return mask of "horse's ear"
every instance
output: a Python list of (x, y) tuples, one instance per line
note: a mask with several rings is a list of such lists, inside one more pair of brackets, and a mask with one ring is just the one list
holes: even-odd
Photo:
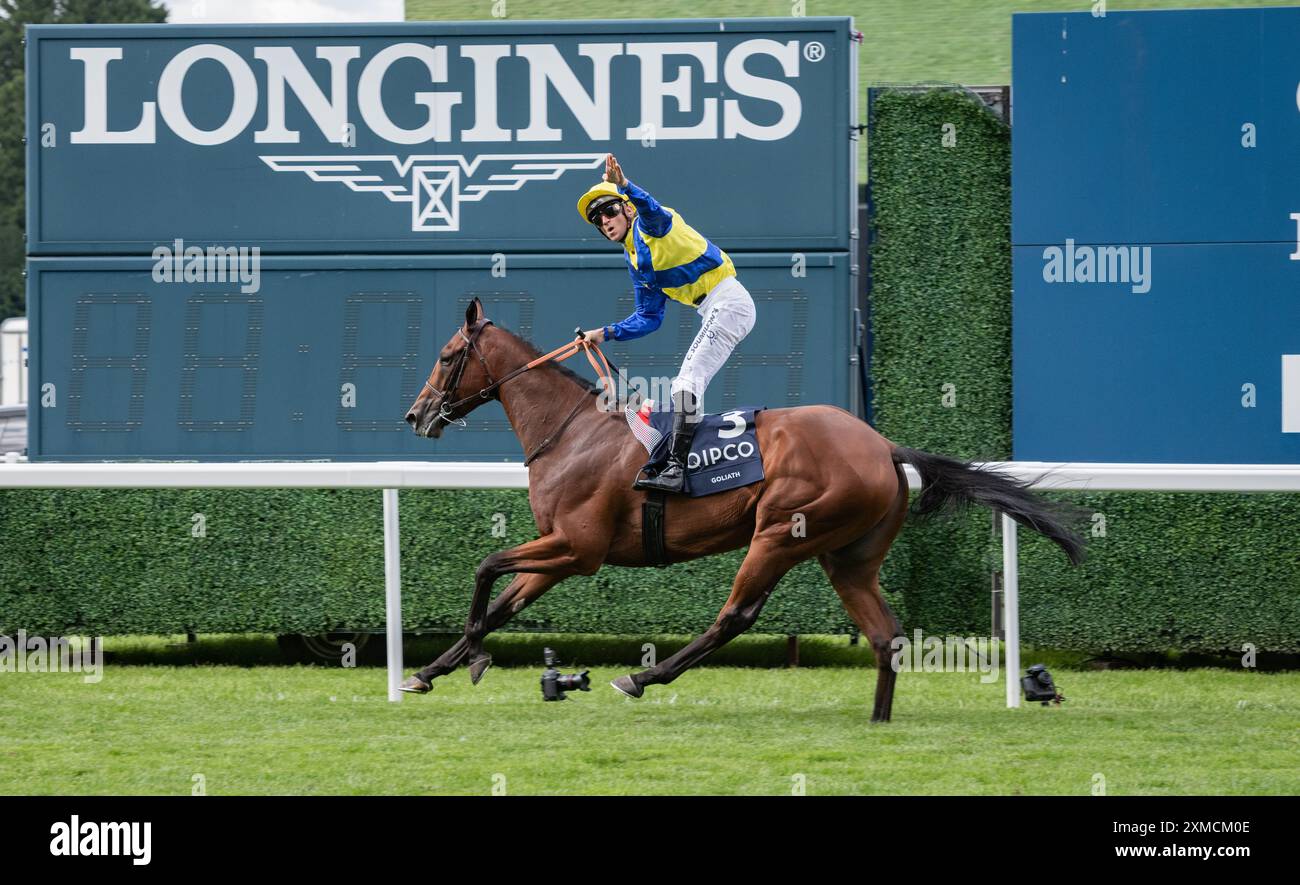
[(483, 307), (478, 297), (474, 297), (467, 309), (466, 314), (466, 324), (467, 328), (473, 328), (475, 324), (483, 317)]

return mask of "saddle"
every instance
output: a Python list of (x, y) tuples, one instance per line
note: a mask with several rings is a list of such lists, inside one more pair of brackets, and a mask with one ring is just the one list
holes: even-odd
[[(764, 479), (762, 460), (754, 425), (754, 415), (767, 407), (749, 407), (702, 415), (688, 455), (684, 494), (689, 497), (702, 497), (753, 484)], [(631, 433), (646, 449), (650, 460), (640, 469), (648, 471), (660, 468), (668, 459), (672, 416), (671, 411), (653, 411), (653, 401), (646, 400), (639, 409), (629, 405), (624, 411)], [(658, 567), (668, 565), (665, 537), (664, 493), (651, 491), (642, 506), (642, 525), (643, 547), (647, 562)]]

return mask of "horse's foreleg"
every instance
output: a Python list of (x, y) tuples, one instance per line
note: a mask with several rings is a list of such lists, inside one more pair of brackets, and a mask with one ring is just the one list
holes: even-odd
[[(506, 589), (489, 605), (486, 615), (486, 628), (490, 632), (502, 626), (513, 616), (561, 580), (558, 576), (534, 574), (518, 575)], [(445, 652), (433, 662), (402, 683), (404, 690), (420, 693), (427, 692), (433, 679), (451, 672), (466, 659), (469, 649), (469, 640), (464, 635)]]
[(589, 555), (584, 558), (563, 534), (556, 532), (507, 550), (491, 554), (482, 561), (476, 573), (474, 594), (465, 632), (471, 679), (476, 685), (491, 662), (491, 658), (483, 651), (482, 640), (490, 629), (487, 622), (488, 601), (493, 584), (503, 574), (514, 573), (519, 574), (528, 573), (551, 577), (553, 583), (570, 575), (585, 571), (594, 572), (603, 557)]

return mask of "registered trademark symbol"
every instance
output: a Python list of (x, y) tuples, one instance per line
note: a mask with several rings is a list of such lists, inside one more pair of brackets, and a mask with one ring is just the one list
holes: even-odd
[(810, 62), (819, 62), (825, 55), (825, 47), (821, 42), (815, 41), (811, 41), (806, 43), (803, 49), (803, 54), (806, 60)]

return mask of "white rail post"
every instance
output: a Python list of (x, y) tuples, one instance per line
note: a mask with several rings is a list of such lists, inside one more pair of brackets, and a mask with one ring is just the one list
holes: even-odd
[(1020, 659), (1018, 612), (1018, 547), (1017, 524), (1008, 514), (1002, 513), (1004, 617), (1006, 684), (1006, 703), (1008, 708), (1020, 707), (1019, 677)]
[(386, 623), (388, 694), (389, 702), (401, 702), (400, 684), (402, 679), (403, 663), (402, 639), (400, 531), (398, 501), (398, 489), (386, 487), (383, 492)]

